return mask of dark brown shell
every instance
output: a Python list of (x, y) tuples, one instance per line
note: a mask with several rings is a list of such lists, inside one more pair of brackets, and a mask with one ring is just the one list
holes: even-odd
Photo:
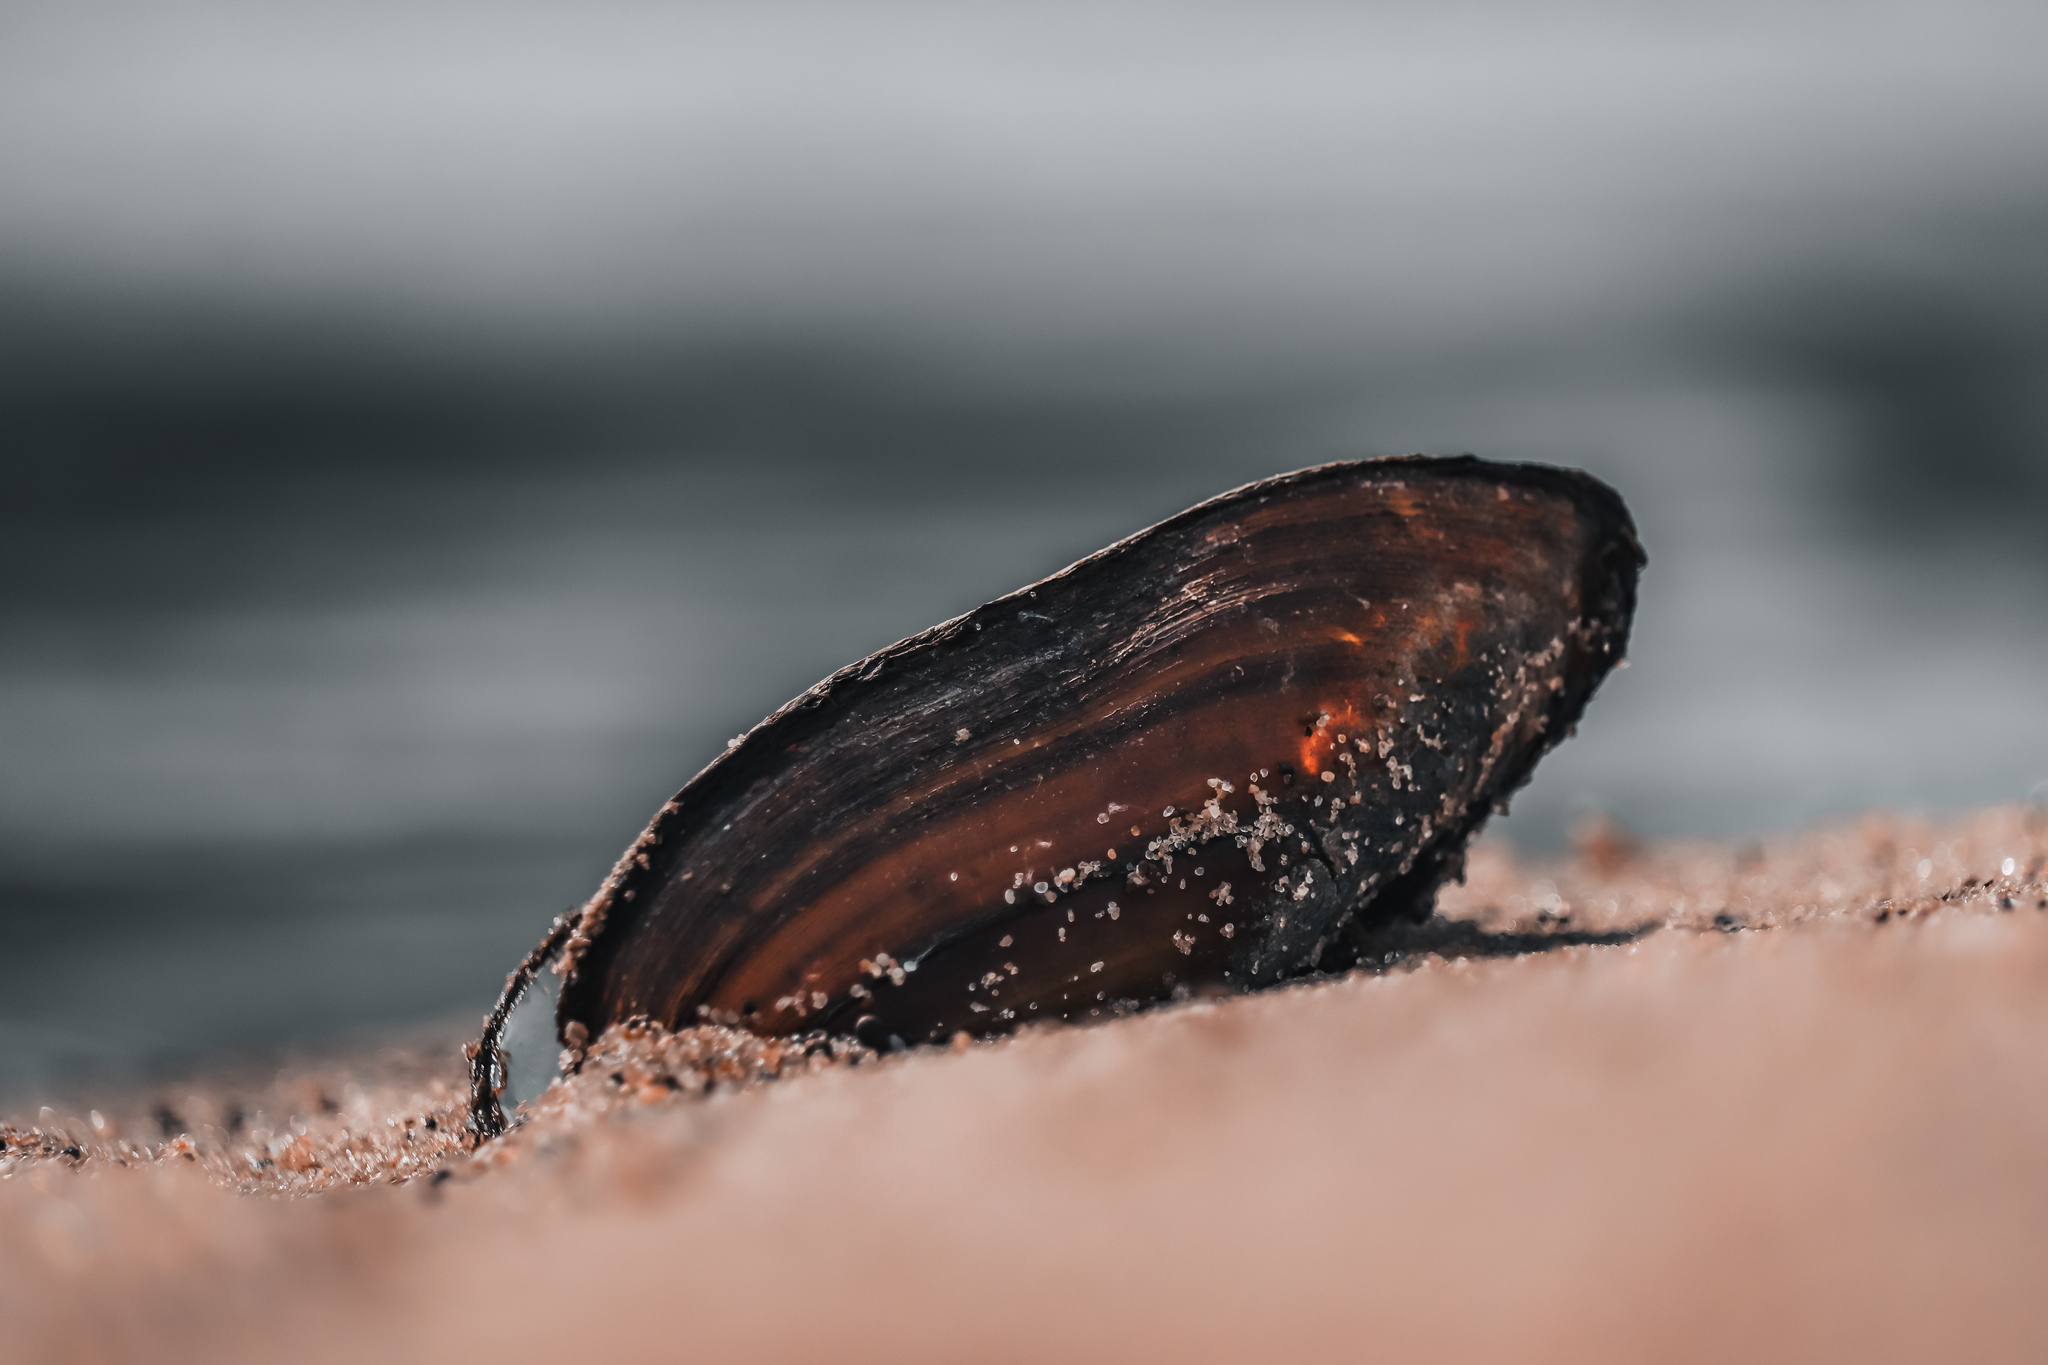
[(1203, 989), (1247, 989), (1356, 963), (1367, 931), (1392, 919), (1424, 917), (1472, 832), (1568, 730), (1625, 646), (1642, 554), (1620, 498), (1588, 475), (1546, 467), (1418, 457), (1327, 465), (1248, 486), (1191, 509), (1044, 580), (843, 669), (765, 720), (670, 800), (560, 938), (572, 963), (557, 1009), (564, 1037), (642, 1014), (674, 1028), (712, 1017), (768, 1034), (849, 1031), (878, 1046), (996, 1032), (1030, 1020), (1088, 1018)]

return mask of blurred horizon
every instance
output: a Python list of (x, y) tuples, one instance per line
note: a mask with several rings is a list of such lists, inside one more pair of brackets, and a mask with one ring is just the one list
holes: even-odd
[(1237, 484), (1333, 458), (1460, 452), (1586, 467), (1629, 500), (1650, 557), (1631, 658), (1496, 829), (1539, 850), (1590, 809), (1651, 835), (1732, 835), (1864, 809), (2048, 798), (2048, 81), (2048, 13), (2035, 6), (1178, 6), (455, 6), (0, 5), (0, 899), (17, 983), (0, 997), (0, 1098), (481, 1011), (550, 916), (586, 895), (655, 807), (737, 733), (831, 670)]

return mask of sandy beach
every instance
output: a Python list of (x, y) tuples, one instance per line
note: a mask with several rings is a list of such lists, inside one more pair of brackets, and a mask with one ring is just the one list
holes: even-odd
[[(103, 0), (9, 7), (0, 48), (0, 1365), (668, 1360), (758, 1362), (2048, 1362), (2048, 196), (2048, 4), (1258, 4), (428, 3)], [(508, 974), (540, 945), (541, 994), (506, 1017)], [(1361, 503), (1327, 469), (1387, 458)]]
[(1380, 967), (1249, 997), (1193, 1001), (1126, 1020), (880, 1058), (856, 1051), (806, 1057), (736, 1033), (607, 1039), (504, 1140), (463, 1150), (459, 1057), (380, 1058), (249, 1087), (205, 1083), (113, 1098), (87, 1115), (14, 1115), (0, 1169), (0, 1312), (10, 1361), (573, 1359), (613, 1353), (710, 1360), (1357, 1359), (1500, 1360), (2038, 1360), (2048, 1354), (2048, 1310), (2033, 1289), (2048, 1261), (2048, 813), (2013, 805), (1946, 819), (1883, 815), (1741, 844), (1638, 845), (1614, 826), (1584, 829), (1573, 858), (1543, 864), (1483, 840), (1430, 923), (1388, 938)]

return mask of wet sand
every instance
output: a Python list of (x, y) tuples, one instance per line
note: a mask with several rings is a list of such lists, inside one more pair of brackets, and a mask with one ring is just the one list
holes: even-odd
[(1128, 1020), (888, 1058), (801, 1056), (737, 1034), (603, 1040), (608, 1052), (541, 1099), (528, 1124), (474, 1156), (460, 1146), (459, 1058), (392, 1058), (265, 1083), (133, 1096), (81, 1117), (16, 1115), (0, 1165), (0, 1330), (7, 1360), (574, 1359), (615, 1351), (715, 1360), (1357, 1359), (1570, 1360), (2048, 1359), (2048, 1162), (2048, 813), (2009, 806), (1941, 821), (1882, 815), (1756, 843), (1638, 847), (1617, 829), (1589, 829), (1570, 861), (1538, 865), (1484, 842), (1430, 924), (1387, 937), (1381, 968), (1247, 998), (1192, 1002)]

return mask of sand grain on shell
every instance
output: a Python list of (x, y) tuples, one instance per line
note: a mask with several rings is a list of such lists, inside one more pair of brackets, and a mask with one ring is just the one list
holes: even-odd
[[(715, 1359), (1340, 1359), (1571, 1360), (2048, 1358), (2048, 1309), (2034, 1289), (2048, 1261), (2048, 823), (2025, 807), (1942, 822), (1883, 816), (1756, 844), (1635, 847), (1620, 830), (1589, 829), (1573, 861), (1535, 867), (1483, 845), (1436, 922), (1384, 937), (1377, 970), (1240, 999), (1204, 1001), (1108, 1025), (881, 1060), (724, 1034), (607, 1036), (575, 1082), (544, 1096), (530, 1123), (478, 1156), (397, 1133), (447, 1130), (461, 1069), (380, 1080), (327, 1078), (323, 1103), (253, 1119), (172, 1140), (74, 1133), (90, 1119), (16, 1123), (0, 1166), (0, 1320), (22, 1360), (576, 1358), (611, 1349)], [(250, 1172), (247, 1155), (302, 1142), (305, 1172)]]

